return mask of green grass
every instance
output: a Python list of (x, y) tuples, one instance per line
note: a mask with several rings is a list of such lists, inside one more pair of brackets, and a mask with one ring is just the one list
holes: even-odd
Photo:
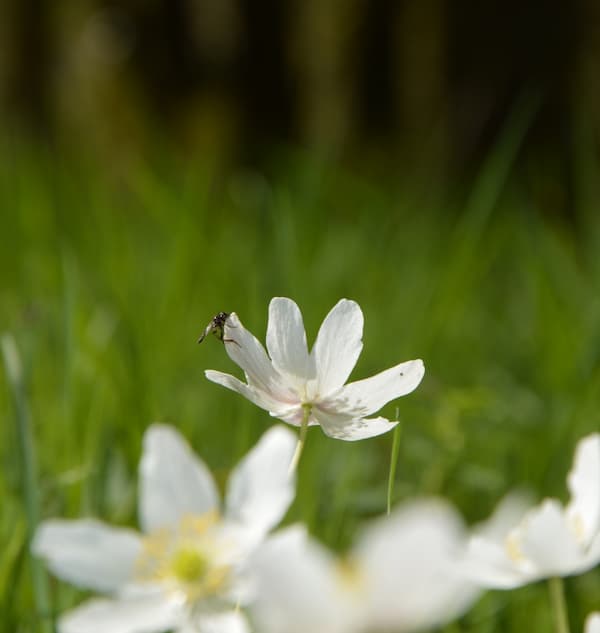
[[(13, 335), (23, 362), (26, 407), (35, 450), (36, 497), (41, 517), (94, 515), (118, 524), (135, 524), (136, 472), (144, 429), (156, 419), (177, 425), (223, 483), (230, 469), (274, 420), (242, 398), (206, 381), (204, 368), (236, 372), (220, 344), (211, 339), (199, 346), (194, 343), (210, 318), (219, 310), (236, 311), (248, 327), (263, 339), (269, 298), (276, 295), (292, 296), (301, 306), (311, 341), (324, 315), (341, 296), (358, 300), (365, 314), (364, 351), (352, 377), (361, 378), (406, 359), (422, 357), (427, 367), (424, 382), (415, 393), (387, 406), (382, 413), (394, 418), (396, 405), (403, 423), (394, 495), (396, 502), (421, 494), (443, 495), (454, 502), (470, 523), (483, 519), (506, 491), (524, 485), (541, 495), (566, 496), (565, 481), (577, 439), (600, 426), (600, 225), (594, 219), (592, 183), (598, 166), (583, 157), (588, 180), (581, 182), (576, 230), (544, 216), (511, 166), (525, 124), (515, 121), (466, 193), (431, 190), (424, 181), (378, 187), (351, 173), (302, 158), (282, 158), (278, 175), (268, 181), (253, 172), (220, 178), (205, 164), (160, 163), (99, 169), (92, 161), (16, 146), (0, 158), (0, 331)], [(392, 434), (356, 444), (331, 440), (311, 428), (300, 466), (298, 496), (285, 521), (306, 521), (317, 536), (336, 549), (348, 546), (362, 521), (385, 512)], [(40, 616), (39, 587), (48, 582), (52, 614), (73, 605), (80, 596), (72, 587), (39, 576), (26, 550), (31, 514), (27, 470), (19, 444), (20, 425), (7, 375), (0, 376), (0, 456), (0, 632), (17, 633), (44, 631), (50, 619)], [(511, 592), (492, 592), (447, 632), (549, 631), (547, 588), (542, 584)], [(600, 606), (600, 574), (596, 571), (565, 582), (573, 632), (581, 630), (585, 613)]]

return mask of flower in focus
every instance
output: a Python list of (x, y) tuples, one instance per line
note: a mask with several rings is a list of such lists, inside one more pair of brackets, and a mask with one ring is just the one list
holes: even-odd
[(584, 629), (584, 633), (600, 633), (600, 612), (594, 612), (590, 613), (586, 619)]
[(340, 560), (324, 547), (309, 538), (302, 526), (293, 526), (276, 534), (258, 549), (253, 561), (257, 584), (257, 598), (251, 609), (259, 631), (266, 633), (357, 633), (394, 630), (399, 633), (427, 629), (444, 623), (463, 613), (478, 595), (478, 590), (455, 574), (453, 568), (454, 559), (466, 537), (461, 519), (451, 507), (439, 500), (422, 500), (405, 505), (390, 516), (377, 521), (366, 530), (348, 556)]
[(78, 586), (105, 594), (110, 597), (90, 600), (59, 618), (59, 633), (157, 633), (173, 629), (180, 633), (246, 633), (248, 624), (237, 606), (246, 604), (252, 597), (252, 580), (246, 565), (248, 556), (285, 514), (294, 496), (294, 482), (287, 469), (296, 442), (293, 434), (282, 426), (270, 429), (238, 465), (230, 477), (222, 517), (216, 485), (206, 466), (196, 457), (180, 434), (168, 425), (152, 425), (145, 435), (140, 470), (139, 518), (143, 534), (128, 529), (113, 527), (96, 520), (47, 520), (40, 525), (32, 544), (33, 550), (57, 576)]
[(320, 425), (326, 434), (335, 438), (352, 441), (371, 437), (390, 431), (396, 424), (383, 417), (366, 418), (394, 399), (412, 392), (419, 385), (424, 373), (422, 360), (407, 361), (366, 379), (345, 384), (359, 357), (362, 347), (363, 314), (357, 303), (346, 299), (340, 300), (327, 315), (319, 330), (315, 344), (309, 354), (302, 316), (296, 303), (287, 298), (277, 297), (270, 301), (266, 341), (268, 355), (262, 345), (243, 325), (235, 313), (231, 313), (224, 324), (224, 344), (229, 357), (245, 371), (246, 383), (228, 374), (212, 370), (205, 371), (208, 379), (239, 393), (274, 416), (294, 426)]
[(565, 508), (557, 499), (546, 499), (539, 505), (527, 511), (520, 504), (516, 504), (510, 499), (502, 504), (480, 532), (474, 535), (469, 541), (464, 562), (464, 570), (468, 577), (488, 588), (513, 588), (544, 578), (573, 575), (589, 570), (600, 562), (600, 434), (593, 434), (580, 440), (577, 447), (573, 467), (568, 476), (567, 483), (572, 497)]

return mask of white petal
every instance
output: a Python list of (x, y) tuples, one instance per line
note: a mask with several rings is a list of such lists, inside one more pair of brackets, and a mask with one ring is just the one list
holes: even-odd
[(275, 426), (265, 433), (257, 444), (244, 458), (234, 470), (229, 480), (226, 498), (226, 512), (228, 518), (238, 521), (259, 534), (264, 534), (273, 527), (282, 519), (294, 498), (295, 490), (295, 479), (288, 473), (296, 443), (295, 434), (282, 426)]
[(309, 355), (307, 346), (306, 335), (300, 310), (296, 303), (290, 299), (281, 297), (274, 297), (270, 303), (266, 342), (268, 351), (274, 365), (281, 371), (298, 379), (297, 384), (299, 389), (309, 379), (314, 379), (316, 375), (314, 361)]
[(509, 589), (519, 587), (536, 578), (536, 573), (530, 564), (523, 565), (510, 558), (506, 546), (489, 540), (482, 536), (474, 535), (468, 543), (464, 557), (457, 564), (457, 573), (479, 585), (486, 588)]
[(292, 390), (291, 385), (286, 384), (281, 375), (273, 365), (261, 343), (243, 326), (236, 313), (231, 313), (225, 324), (224, 333), (225, 348), (230, 358), (245, 371), (249, 385), (269, 394), (273, 398), (284, 403), (291, 403), (298, 399)]
[(596, 433), (581, 440), (577, 446), (573, 468), (568, 475), (568, 486), (571, 493), (571, 500), (567, 507), (567, 513), (575, 528), (584, 543), (588, 544), (600, 529), (600, 434)]
[(250, 628), (246, 618), (242, 612), (238, 611), (229, 611), (220, 613), (206, 614), (201, 614), (191, 622), (178, 629), (177, 633), (250, 633)]
[(506, 495), (497, 505), (491, 517), (477, 526), (474, 531), (480, 536), (491, 542), (496, 542), (504, 548), (506, 538), (511, 531), (522, 522), (525, 516), (532, 508), (532, 500), (530, 495), (523, 492), (514, 492)]
[(60, 618), (58, 624), (59, 633), (160, 633), (168, 630), (178, 625), (182, 615), (180, 606), (172, 602), (166, 600), (161, 596), (151, 595), (137, 598), (130, 598), (122, 600), (111, 600), (93, 599), (70, 611)]
[(436, 626), (461, 614), (474, 600), (479, 592), (454, 572), (456, 559), (464, 544), (466, 536), (460, 516), (448, 505), (440, 500), (431, 499), (413, 502), (402, 506), (390, 516), (377, 521), (365, 532), (354, 554), (366, 578), (367, 601), (370, 608), (369, 629), (409, 631)]
[(508, 538), (514, 538), (525, 558), (529, 560), (537, 569), (537, 578), (569, 575), (576, 572), (582, 563), (582, 556), (583, 550), (578, 546), (574, 534), (569, 528), (565, 513), (559, 502), (553, 499), (546, 499), (541, 505), (535, 508), (528, 513), (519, 527), (514, 530)]
[(176, 525), (184, 515), (200, 515), (218, 508), (218, 493), (212, 476), (202, 461), (196, 457), (185, 440), (172, 426), (154, 424), (145, 432), (143, 444), (143, 453), (140, 463), (140, 503), (139, 512), (141, 525), (144, 531), (149, 532), (165, 527)]
[(505, 496), (500, 502), (489, 519), (474, 528), (474, 534), (469, 540), (465, 553), (458, 564), (460, 573), (483, 587), (505, 589), (521, 586), (532, 580), (536, 575), (537, 571), (530, 561), (524, 559), (517, 545), (510, 553), (507, 544), (507, 537), (520, 523), (531, 508), (531, 501), (528, 495), (521, 493), (512, 493)]
[(343, 298), (332, 309), (326, 317), (320, 328), (311, 356), (316, 364), (318, 397), (325, 397), (338, 389), (345, 383), (356, 363), (362, 349), (363, 313), (357, 303)]
[(74, 521), (58, 520), (44, 521), (37, 530), (32, 545), (32, 551), (38, 556), (44, 559), (50, 570), (59, 577), (78, 586), (103, 592), (112, 592), (118, 590), (132, 579), (135, 563), (141, 551), (141, 540), (138, 534), (129, 529), (115, 528), (95, 520), (87, 519)]
[(392, 430), (397, 424), (397, 422), (392, 422), (387, 419), (382, 417), (372, 418), (353, 418), (343, 414), (331, 413), (326, 413), (315, 406), (312, 411), (312, 415), (320, 424), (325, 434), (331, 437), (347, 441), (355, 441), (369, 438), (377, 436)]
[(272, 415), (278, 417), (288, 415), (290, 411), (296, 411), (301, 405), (287, 405), (275, 399), (269, 394), (254, 387), (249, 386), (235, 377), (225, 373), (213, 370), (206, 370), (205, 375), (210, 380), (240, 394), (261, 408), (267, 411)]
[(304, 529), (299, 526), (293, 526), (269, 538), (258, 551), (252, 563), (258, 585), (256, 600), (251, 608), (257, 624), (257, 631), (264, 633), (350, 633), (358, 629), (352, 627), (350, 604), (340, 594), (335, 571), (335, 560), (329, 552), (308, 538)]
[(402, 363), (366, 379), (350, 383), (342, 388), (339, 394), (334, 399), (332, 405), (338, 410), (342, 410), (356, 417), (363, 417), (377, 411), (388, 402), (411, 392), (419, 385), (424, 374), (424, 366), (422, 361), (418, 359)]
[(581, 573), (593, 568), (600, 563), (600, 532), (594, 538), (584, 552), (581, 559), (581, 564), (577, 567), (576, 573)]
[(593, 612), (588, 615), (585, 622), (584, 633), (600, 633), (600, 612)]

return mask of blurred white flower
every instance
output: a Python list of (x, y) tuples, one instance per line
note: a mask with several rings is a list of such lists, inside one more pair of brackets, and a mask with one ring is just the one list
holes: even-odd
[(392, 630), (398, 633), (423, 630), (441, 624), (463, 614), (480, 592), (454, 573), (453, 566), (456, 554), (464, 546), (465, 532), (461, 519), (451, 507), (439, 500), (421, 500), (401, 507), (390, 516), (377, 521), (367, 529), (347, 557), (339, 560), (328, 550), (309, 538), (302, 526), (294, 526), (276, 534), (258, 549), (252, 560), (257, 582), (257, 598), (252, 607), (252, 614), (261, 633), (355, 633)]
[(584, 629), (584, 633), (600, 633), (600, 612), (594, 612), (590, 613), (586, 619)]
[(230, 477), (222, 517), (216, 485), (204, 463), (196, 457), (180, 434), (168, 425), (152, 425), (146, 433), (140, 467), (139, 519), (143, 533), (110, 526), (95, 520), (48, 520), (41, 524), (32, 543), (33, 550), (57, 576), (76, 585), (110, 595), (105, 599), (92, 599), (62, 616), (59, 621), (59, 633), (157, 633), (173, 629), (180, 633), (245, 633), (248, 629), (245, 617), (235, 606), (246, 604), (252, 597), (252, 580), (247, 569), (248, 556), (285, 514), (294, 496), (295, 484), (287, 469), (296, 443), (293, 433), (280, 426), (270, 429), (238, 465)]
[(245, 372), (246, 383), (228, 374), (212, 370), (205, 371), (208, 379), (239, 393), (275, 417), (295, 426), (320, 425), (326, 434), (335, 438), (352, 441), (372, 437), (389, 431), (397, 424), (382, 417), (366, 418), (390, 401), (413, 391), (419, 385), (424, 373), (423, 361), (419, 360), (405, 362), (366, 379), (344, 385), (359, 358), (362, 346), (363, 314), (357, 303), (346, 299), (340, 300), (329, 313), (322, 324), (311, 352), (308, 349), (302, 316), (296, 303), (287, 298), (277, 297), (270, 301), (266, 342), (268, 355), (259, 341), (244, 327), (235, 313), (231, 313), (225, 322), (223, 339), (227, 353)]
[(511, 499), (503, 503), (483, 528), (470, 539), (463, 565), (466, 576), (488, 588), (514, 588), (543, 578), (568, 576), (584, 572), (600, 563), (600, 434), (593, 434), (582, 439), (577, 446), (573, 468), (568, 476), (567, 484), (572, 497), (565, 508), (557, 499), (546, 499), (539, 505), (526, 511), (521, 504)]

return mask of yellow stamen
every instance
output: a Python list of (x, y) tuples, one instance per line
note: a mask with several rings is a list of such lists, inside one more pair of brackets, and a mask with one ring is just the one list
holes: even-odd
[(170, 567), (175, 578), (185, 583), (192, 583), (202, 581), (208, 571), (210, 563), (204, 555), (199, 551), (189, 546), (176, 551), (171, 560)]
[(164, 583), (168, 589), (183, 595), (187, 601), (192, 602), (223, 591), (230, 579), (230, 566), (224, 563), (222, 555), (227, 546), (218, 529), (219, 516), (215, 511), (201, 516), (184, 516), (179, 524), (170, 529), (160, 529), (144, 538), (142, 552), (136, 564), (136, 578), (139, 582)]
[(524, 561), (526, 559), (522, 553), (517, 535), (513, 534), (509, 534), (505, 541), (506, 550), (510, 559), (517, 563)]
[(577, 513), (571, 516), (571, 524), (576, 537), (580, 543), (585, 541), (586, 534), (584, 521), (579, 513)]
[(360, 567), (355, 560), (348, 558), (342, 558), (337, 561), (336, 569), (337, 575), (341, 585), (347, 590), (354, 592), (358, 592), (362, 589), (364, 581)]

